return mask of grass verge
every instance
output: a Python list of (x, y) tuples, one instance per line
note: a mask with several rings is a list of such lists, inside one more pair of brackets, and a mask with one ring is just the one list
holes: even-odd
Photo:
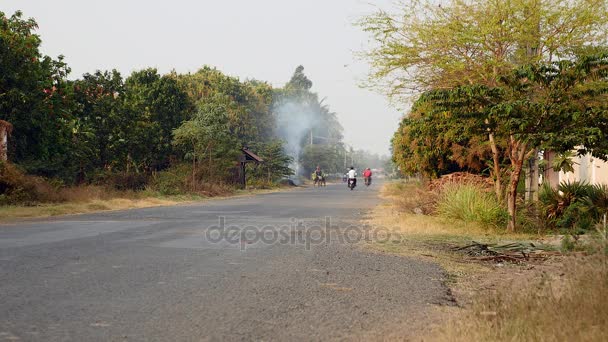
[(40, 218), (72, 214), (79, 214), (111, 210), (119, 210), (171, 205), (190, 201), (203, 200), (202, 196), (182, 196), (160, 197), (149, 196), (138, 198), (123, 198), (119, 197), (115, 198), (72, 201), (64, 203), (58, 203), (42, 204), (31, 206), (0, 206), (0, 222), (7, 222), (30, 218)]
[(33, 205), (10, 205), (0, 206), (0, 222), (13, 222), (25, 219), (38, 218), (75, 214), (81, 214), (112, 210), (122, 210), (161, 206), (168, 206), (191, 202), (198, 202), (211, 199), (219, 199), (275, 192), (285, 188), (266, 189), (236, 190), (230, 193), (214, 196), (207, 196), (196, 194), (173, 195), (169, 196), (149, 191), (136, 192), (130, 191), (104, 191), (98, 187), (74, 188), (69, 195), (67, 201), (58, 203), (44, 203)]
[(368, 245), (375, 250), (424, 259), (440, 264), (446, 271), (446, 281), (459, 306), (436, 308), (435, 326), (420, 332), (422, 340), (461, 341), (525, 341), (529, 340), (558, 341), (599, 341), (608, 340), (605, 328), (608, 318), (608, 280), (606, 256), (581, 256), (588, 253), (577, 253), (578, 257), (560, 256), (534, 263), (516, 264), (472, 261), (467, 255), (454, 251), (452, 247), (466, 245), (473, 240), (484, 243), (501, 243), (523, 241), (537, 241), (544, 238), (536, 234), (506, 234), (502, 228), (478, 222), (466, 221), (439, 217), (426, 214), (437, 213), (437, 203), (440, 195), (427, 192), (419, 184), (398, 182), (386, 184), (380, 195), (386, 200), (369, 216), (367, 224), (390, 232), (393, 238)]
[(567, 258), (561, 272), (556, 274), (545, 273), (532, 281), (502, 287), (497, 291), (481, 295), (470, 308), (453, 317), (444, 328), (440, 329), (432, 339), (442, 341), (608, 341), (608, 333), (605, 328), (608, 323), (608, 269), (605, 255), (597, 254), (589, 257)]

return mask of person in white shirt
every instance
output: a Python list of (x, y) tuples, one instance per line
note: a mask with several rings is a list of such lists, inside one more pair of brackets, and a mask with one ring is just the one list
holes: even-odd
[(354, 167), (351, 166), (349, 171), (348, 172), (348, 186), (352, 191), (356, 185), (356, 178), (357, 174), (354, 168)]

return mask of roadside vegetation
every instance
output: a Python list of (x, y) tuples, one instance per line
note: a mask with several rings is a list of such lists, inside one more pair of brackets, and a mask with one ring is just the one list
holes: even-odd
[(553, 173), (575, 171), (576, 157), (586, 156), (608, 161), (608, 2), (601, 0), (516, 0), (512, 1), (450, 0), (440, 2), (426, 0), (403, 2), (360, 19), (359, 24), (376, 43), (361, 55), (372, 65), (367, 84), (401, 104), (411, 104), (392, 139), (393, 160), (404, 177), (420, 180), (417, 184), (410, 182), (389, 184), (384, 192), (387, 202), (374, 213), (370, 224), (389, 229), (401, 238), (373, 245), (384, 251), (427, 258), (444, 266), (456, 301), (463, 306), (446, 314), (450, 323), (430, 340), (493, 340), (602, 341), (608, 339), (605, 330), (608, 302), (606, 219), (608, 190), (605, 185), (587, 184), (586, 179), (559, 183)]
[(501, 287), (496, 291), (479, 297), (468, 311), (458, 313), (459, 317), (451, 319), (432, 339), (442, 341), (565, 341), (605, 341), (608, 335), (605, 330), (608, 319), (608, 271), (606, 255), (597, 254), (589, 257), (572, 257), (565, 259), (559, 273), (541, 275), (523, 284), (514, 281), (511, 287)]
[[(514, 234), (504, 230), (505, 210), (492, 204), (481, 204), (493, 190), (468, 183), (423, 184), (417, 181), (396, 181), (385, 185), (382, 191), (383, 202), (373, 213), (367, 224), (390, 234), (391, 239), (373, 243), (370, 248), (385, 252), (420, 258), (441, 264), (446, 271), (446, 280), (457, 307), (439, 307), (435, 313), (441, 324), (421, 332), (421, 337), (444, 341), (494, 340), (498, 341), (531, 340), (563, 341), (568, 340), (601, 341), (607, 337), (603, 328), (607, 322), (606, 304), (608, 300), (608, 240), (601, 220), (585, 231), (579, 230), (575, 236), (570, 227), (564, 229), (556, 227), (552, 218), (552, 203), (548, 202), (536, 208), (547, 217), (535, 221), (545, 223), (541, 230), (531, 226)], [(450, 201), (449, 210), (439, 209), (446, 206), (446, 201)], [(470, 215), (470, 208), (475, 208), (475, 215)], [(528, 253), (525, 259), (521, 253)]]
[[(277, 88), (264, 81), (252, 79), (242, 80), (205, 65), (193, 73), (160, 73), (154, 68), (137, 69), (125, 77), (118, 70), (94, 70), (77, 78), (70, 78), (70, 69), (61, 56), (55, 58), (41, 54), (37, 22), (18, 11), (12, 15), (0, 12), (0, 139), (7, 138), (8, 143), (0, 149), (0, 209), (6, 216), (24, 206), (23, 213), (46, 212), (50, 204), (57, 213), (80, 212), (88, 208), (125, 207), (147, 203), (172, 203), (177, 200), (230, 195), (240, 189), (240, 159), (245, 148), (259, 156), (264, 162), (246, 164), (246, 187), (250, 189), (271, 189), (285, 184), (285, 180), (296, 172), (307, 176), (319, 165), (328, 173), (343, 173), (345, 160), (380, 160), (376, 155), (346, 147), (342, 140), (342, 127), (333, 111), (312, 89), (313, 82), (305, 75), (303, 66), (298, 66), (282, 88)], [(96, 202), (120, 199), (125, 205)]]

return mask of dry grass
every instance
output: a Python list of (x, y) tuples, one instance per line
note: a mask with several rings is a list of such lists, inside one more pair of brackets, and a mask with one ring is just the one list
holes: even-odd
[(101, 199), (85, 200), (54, 204), (43, 204), (35, 206), (0, 206), (0, 221), (4, 222), (27, 218), (38, 218), (63, 215), (95, 212), (109, 210), (131, 209), (167, 205), (173, 205), (184, 201), (193, 200), (185, 198), (180, 200), (179, 198), (167, 199), (150, 197), (148, 198), (135, 199), (125, 198)]
[(504, 286), (495, 293), (479, 298), (472, 308), (454, 318), (431, 339), (443, 341), (608, 341), (608, 333), (606, 329), (608, 322), (608, 268), (606, 256), (595, 255), (590, 257), (568, 259), (562, 274), (544, 275), (534, 282), (511, 286)]
[(103, 187), (95, 186), (83, 186), (62, 189), (59, 195), (64, 201), (59, 203), (45, 203), (34, 205), (18, 205), (0, 206), (0, 222), (9, 222), (29, 218), (38, 218), (74, 214), (79, 214), (111, 210), (120, 210), (173, 205), (195, 201), (199, 202), (204, 200), (246, 196), (288, 190), (284, 188), (266, 189), (253, 189), (230, 191), (219, 191), (217, 187), (212, 194), (206, 195), (206, 193), (166, 196), (157, 192), (145, 191), (141, 192), (109, 190)]
[(463, 260), (462, 255), (453, 252), (450, 247), (466, 245), (472, 241), (491, 243), (510, 241), (530, 240), (532, 236), (525, 234), (507, 234), (499, 228), (486, 227), (480, 224), (447, 219), (425, 214), (421, 212), (432, 212), (434, 204), (429, 198), (438, 198), (434, 194), (425, 190), (419, 183), (409, 182), (393, 182), (385, 185), (381, 192), (381, 196), (385, 201), (374, 210), (366, 223), (372, 227), (390, 232), (392, 239), (377, 241), (367, 245), (370, 249), (407, 256), (422, 258), (439, 264), (446, 270), (448, 282), (452, 284), (455, 292), (468, 293), (477, 286), (468, 282), (474, 275), (483, 274), (489, 272), (487, 266)]
[(435, 320), (449, 323), (422, 331), (420, 340), (443, 341), (606, 341), (608, 337), (605, 328), (608, 323), (608, 265), (606, 256), (599, 253), (594, 256), (566, 258), (565, 267), (558, 259), (535, 265), (499, 265), (474, 262), (451, 250), (450, 246), (466, 244), (472, 240), (490, 243), (523, 240), (536, 240), (539, 236), (527, 234), (507, 234), (500, 228), (486, 228), (474, 223), (467, 223), (421, 214), (419, 208), (429, 201), (419, 184), (405, 183), (388, 183), (382, 193), (385, 202), (377, 208), (369, 219), (368, 224), (375, 227), (381, 227), (400, 238), (373, 244), (371, 248), (387, 252), (423, 258), (438, 263), (446, 270), (448, 283), (458, 302), (465, 307), (438, 308)]
[(386, 201), (375, 209), (369, 222), (373, 226), (382, 227), (396, 233), (405, 235), (411, 238), (459, 241), (477, 239), (489, 242), (494, 242), (500, 240), (525, 240), (533, 237), (528, 234), (506, 234), (502, 228), (489, 227), (473, 222), (465, 222), (460, 220), (448, 219), (426, 214), (435, 212), (435, 205), (438, 195), (423, 189), (419, 183), (411, 182), (393, 182), (385, 185), (381, 192), (381, 197)]

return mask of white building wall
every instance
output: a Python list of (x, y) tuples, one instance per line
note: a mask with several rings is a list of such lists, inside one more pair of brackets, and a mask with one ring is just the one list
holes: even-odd
[(562, 171), (559, 172), (559, 183), (564, 182), (583, 181), (592, 184), (608, 184), (608, 162), (605, 162), (597, 158), (594, 158), (589, 155), (584, 155), (586, 156), (572, 158), (575, 164), (573, 166), (574, 172), (565, 173)]

